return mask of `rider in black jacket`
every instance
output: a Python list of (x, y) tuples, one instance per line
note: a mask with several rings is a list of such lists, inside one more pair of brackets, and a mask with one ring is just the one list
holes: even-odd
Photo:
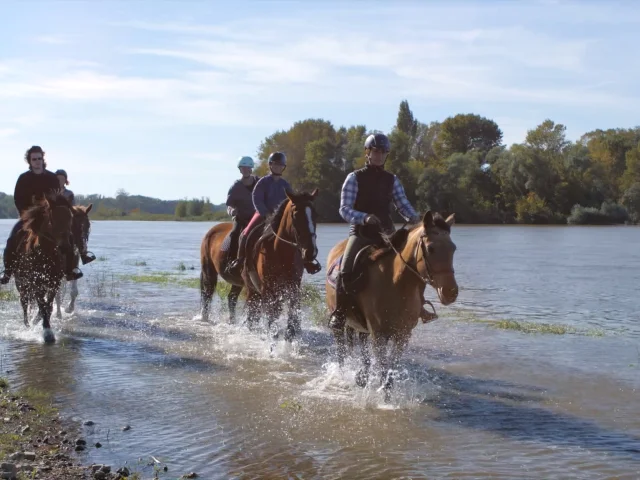
[[(16, 207), (20, 216), (38, 200), (42, 199), (47, 194), (54, 193), (60, 189), (58, 178), (54, 173), (46, 169), (46, 163), (44, 159), (44, 152), (40, 146), (32, 146), (25, 154), (25, 160), (29, 165), (29, 170), (19, 176), (14, 193), (14, 199)], [(16, 253), (19, 242), (18, 234), (22, 228), (23, 223), (21, 218), (14, 226), (7, 241), (3, 256), (4, 272), (0, 280), (0, 284), (7, 284), (13, 273), (14, 264), (16, 260)], [(67, 280), (77, 280), (83, 276), (82, 272), (73, 266), (73, 243), (71, 239), (70, 246), (66, 247), (64, 252), (66, 259), (65, 275)]]

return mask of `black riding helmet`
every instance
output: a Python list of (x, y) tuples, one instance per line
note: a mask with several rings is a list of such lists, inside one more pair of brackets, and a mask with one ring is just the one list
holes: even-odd
[(387, 136), (381, 133), (375, 133), (377, 134), (372, 134), (368, 136), (366, 140), (364, 145), (365, 149), (377, 148), (382, 149), (386, 153), (390, 152), (391, 146), (390, 142)]
[(273, 163), (278, 164), (284, 166), (286, 166), (286, 157), (285, 153), (281, 152), (274, 152), (269, 156), (268, 161), (269, 164)]

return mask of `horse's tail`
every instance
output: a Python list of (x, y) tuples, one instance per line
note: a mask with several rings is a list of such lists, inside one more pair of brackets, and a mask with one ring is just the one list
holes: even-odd
[(208, 320), (211, 301), (216, 288), (218, 272), (217, 272), (211, 255), (210, 242), (210, 237), (208, 234), (203, 241), (201, 249), (201, 265), (200, 282), (201, 310), (203, 322)]

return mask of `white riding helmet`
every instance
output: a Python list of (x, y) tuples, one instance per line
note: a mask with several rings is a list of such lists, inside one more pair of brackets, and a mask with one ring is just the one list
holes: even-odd
[(239, 159), (238, 164), (238, 168), (241, 167), (247, 167), (254, 168), (254, 162), (252, 158), (248, 156), (244, 156)]

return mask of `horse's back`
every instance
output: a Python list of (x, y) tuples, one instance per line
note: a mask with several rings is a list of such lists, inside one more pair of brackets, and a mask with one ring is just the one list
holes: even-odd
[(343, 239), (332, 248), (329, 253), (327, 259), (327, 265), (331, 265), (338, 257), (344, 253), (348, 239)]

